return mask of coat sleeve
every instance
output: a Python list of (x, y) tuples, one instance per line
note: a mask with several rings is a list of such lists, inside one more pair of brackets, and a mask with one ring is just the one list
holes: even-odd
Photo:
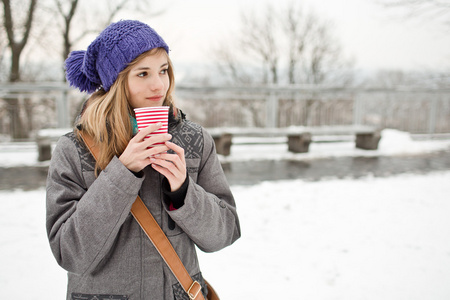
[(79, 274), (93, 271), (108, 253), (112, 246), (121, 226), (128, 216), (132, 205), (144, 178), (137, 178), (115, 157), (89, 188), (84, 179), (81, 158), (75, 145), (70, 138), (63, 136), (59, 141), (53, 153), (48, 175), (46, 198), (46, 224), (48, 237), (51, 249), (58, 263), (67, 271)]
[(190, 178), (184, 205), (179, 210), (167, 211), (171, 217), (190, 237), (202, 251), (209, 252), (217, 251), (225, 247), (230, 245), (239, 238), (241, 234), (239, 221), (236, 209), (235, 201), (216, 153), (214, 142), (211, 136), (203, 128), (204, 144), (201, 163), (199, 168), (197, 182)]

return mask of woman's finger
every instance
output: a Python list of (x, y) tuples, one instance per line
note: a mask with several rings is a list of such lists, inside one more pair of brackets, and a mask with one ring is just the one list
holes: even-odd
[(173, 150), (180, 159), (180, 160), (184, 165), (185, 163), (185, 152), (183, 148), (179, 146), (172, 142), (168, 141), (164, 144), (170, 149)]
[(178, 190), (186, 179), (186, 164), (184, 154), (184, 149), (177, 145), (171, 142), (166, 142), (165, 144), (169, 149), (174, 151), (175, 154), (164, 153), (156, 155), (150, 158), (151, 163), (153, 168), (160, 173), (166, 177), (169, 182), (172, 191)]
[[(186, 169), (186, 165), (184, 153), (184, 149), (177, 145), (171, 142), (166, 142), (165, 144), (169, 149), (174, 151), (175, 153), (176, 154), (162, 153), (160, 154), (155, 156), (155, 158), (171, 162), (180, 172), (180, 173), (184, 174)], [(168, 168), (171, 165), (167, 165)]]
[(151, 166), (157, 171), (161, 174), (166, 177), (169, 182), (171, 189), (171, 191), (175, 191), (179, 189), (185, 180), (186, 178), (186, 173), (181, 174), (178, 168), (177, 168), (170, 162), (162, 160), (159, 160), (151, 159)]
[(186, 170), (186, 165), (180, 159), (177, 154), (160, 153), (152, 157), (151, 158), (155, 159), (151, 162), (162, 166), (166, 168), (171, 168), (172, 166), (181, 172), (182, 171), (184, 172), (185, 168)]
[[(173, 137), (169, 134), (165, 134), (157, 135), (147, 138), (145, 137), (161, 127), (161, 123), (157, 124), (152, 124), (145, 128), (140, 131), (136, 136), (132, 138), (123, 152), (120, 156), (119, 159), (127, 168), (135, 172), (137, 172), (141, 170), (151, 163), (149, 157), (158, 154), (163, 153), (169, 150), (169, 149), (164, 143)], [(151, 147), (156, 144), (161, 144), (157, 147)]]
[(134, 139), (138, 141), (143, 141), (146, 136), (159, 129), (162, 125), (162, 123), (154, 123), (156, 124), (151, 124), (148, 126), (142, 129), (134, 136), (132, 140)]
[(158, 134), (156, 135), (155, 135), (143, 140), (142, 143), (142, 147), (146, 148), (150, 147), (154, 145), (156, 146), (163, 145), (167, 147), (165, 144), (165, 142), (166, 142), (172, 138), (172, 135), (168, 134)]
[(159, 146), (150, 147), (145, 150), (144, 157), (149, 157), (147, 158), (159, 156), (165, 154), (169, 149), (167, 146), (163, 145), (157, 145)]

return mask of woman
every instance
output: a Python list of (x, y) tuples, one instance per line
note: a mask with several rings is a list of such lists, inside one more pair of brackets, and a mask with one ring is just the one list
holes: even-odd
[[(202, 127), (186, 119), (182, 112), (174, 106), (172, 95), (174, 88), (173, 68), (168, 55), (169, 47), (152, 28), (138, 21), (125, 20), (110, 25), (92, 42), (86, 51), (73, 51), (66, 61), (66, 75), (70, 84), (84, 92), (93, 93), (85, 105), (73, 132), (61, 137), (54, 151), (47, 181), (47, 232), (52, 251), (58, 263), (68, 271), (68, 284), (67, 299), (187, 299), (187, 294), (179, 293), (180, 285), (130, 213), (131, 207), (137, 196), (140, 196), (170, 241), (192, 278), (201, 283), (205, 299), (207, 291), (199, 267), (195, 246), (206, 252), (217, 251), (231, 244), (240, 237), (240, 228), (234, 200), (215, 152), (213, 139)], [(137, 133), (133, 108), (169, 105), (169, 134), (143, 139), (150, 133), (158, 129), (160, 125), (152, 125)], [(90, 136), (99, 148), (99, 154), (96, 161), (80, 137), (80, 133)], [(160, 142), (165, 143), (161, 146), (149, 147)]]

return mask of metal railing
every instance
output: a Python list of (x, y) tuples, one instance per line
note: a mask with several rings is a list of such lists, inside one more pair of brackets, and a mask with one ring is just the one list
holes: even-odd
[(266, 87), (260, 88), (219, 88), (206, 90), (201, 88), (180, 89), (178, 93), (182, 106), (195, 121), (206, 122), (207, 127), (235, 126), (256, 127), (320, 126), (347, 125), (353, 124), (376, 126), (380, 128), (392, 128), (413, 133), (450, 133), (450, 89), (420, 89), (408, 88), (386, 89), (350, 89), (315, 87)]
[[(414, 133), (450, 133), (450, 89), (415, 89), (411, 88), (381, 89), (348, 89), (311, 86), (261, 87), (191, 87), (180, 85), (176, 88), (176, 103), (192, 120), (206, 127), (268, 127), (348, 125), (352, 124), (371, 125), (383, 128), (393, 128)], [(21, 83), (19, 84), (0, 84), (0, 135), (10, 136), (15, 126), (26, 126), (31, 138), (35, 131), (45, 128), (53, 128), (70, 127), (79, 110), (81, 104), (87, 97), (64, 83)], [(13, 117), (21, 116), (22, 123), (13, 122)]]

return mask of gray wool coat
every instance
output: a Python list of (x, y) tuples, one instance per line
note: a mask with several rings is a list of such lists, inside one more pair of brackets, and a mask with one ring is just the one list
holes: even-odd
[(173, 136), (172, 141), (184, 148), (189, 178), (189, 182), (184, 205), (177, 210), (171, 211), (164, 200), (161, 185), (163, 177), (150, 166), (144, 169), (142, 179), (131, 172), (115, 157), (96, 179), (94, 172), (95, 161), (83, 143), (79, 141), (74, 133), (69, 133), (60, 138), (53, 153), (47, 181), (47, 207), (46, 226), (51, 249), (58, 263), (68, 271), (68, 282), (67, 299), (138, 299), (142, 300), (159, 299), (188, 299), (176, 279), (131, 214), (130, 209), (138, 193), (169, 239), (191, 276), (202, 284), (204, 295), (206, 290), (196, 253), (196, 247), (206, 252), (217, 251), (231, 244), (240, 237), (240, 229), (235, 202), (215, 151), (213, 139), (201, 126), (185, 119), (170, 124), (169, 131)]

